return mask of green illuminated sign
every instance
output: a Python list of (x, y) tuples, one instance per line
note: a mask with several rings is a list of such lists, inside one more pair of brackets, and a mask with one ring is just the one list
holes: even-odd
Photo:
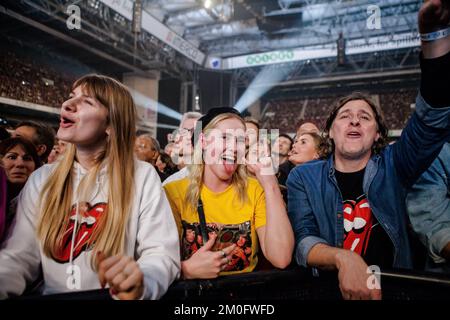
[(274, 51), (276, 52), (257, 54), (248, 56), (246, 60), (247, 65), (251, 65), (264, 64), (282, 62), (292, 60), (294, 57), (294, 52), (291, 50), (286, 50), (282, 51)]

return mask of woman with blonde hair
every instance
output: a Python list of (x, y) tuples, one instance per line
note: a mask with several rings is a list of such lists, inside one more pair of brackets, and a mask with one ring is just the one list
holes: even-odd
[[(182, 251), (182, 274), (185, 279), (214, 278), (218, 276), (253, 271), (257, 264), (258, 242), (265, 257), (276, 267), (285, 268), (291, 261), (294, 240), (293, 233), (269, 158), (269, 162), (259, 161), (248, 163), (245, 159), (245, 124), (238, 111), (232, 108), (214, 108), (198, 120), (194, 134), (194, 158), (189, 177), (169, 183), (164, 186), (166, 192), (179, 228), (180, 238), (184, 238), (186, 233), (184, 226), (194, 227), (201, 236), (201, 248), (195, 251)], [(256, 179), (247, 176), (245, 166), (250, 166), (256, 174)], [(237, 264), (239, 252), (248, 252), (248, 257), (241, 256), (246, 259)], [(249, 239), (238, 248), (238, 241), (243, 236)], [(208, 227), (215, 230), (208, 233)]]
[(40, 263), (42, 265), (44, 284), (44, 294), (81, 290), (88, 290), (109, 286), (111, 295), (118, 299), (156, 299), (162, 296), (170, 284), (179, 275), (179, 244), (175, 223), (155, 169), (150, 165), (135, 159), (133, 151), (135, 135), (135, 107), (128, 89), (113, 78), (97, 75), (87, 75), (75, 82), (68, 100), (63, 103), (58, 138), (70, 143), (61, 160), (53, 164), (44, 166), (31, 175), (20, 196), (15, 227), (10, 237), (5, 240), (5, 246), (0, 252), (0, 298), (22, 294), (27, 285), (38, 277)]
[(318, 134), (314, 132), (306, 132), (295, 138), (293, 146), (288, 155), (288, 160), (296, 166), (300, 165), (313, 160), (317, 160), (321, 158), (323, 153), (324, 143), (323, 138)]
[(312, 131), (310, 132), (304, 132), (296, 136), (291, 149), (288, 154), (288, 162), (286, 162), (280, 166), (277, 176), (280, 188), (286, 205), (288, 204), (288, 198), (286, 182), (291, 170), (297, 166), (313, 160), (317, 160), (323, 157), (325, 145), (323, 138), (317, 133)]

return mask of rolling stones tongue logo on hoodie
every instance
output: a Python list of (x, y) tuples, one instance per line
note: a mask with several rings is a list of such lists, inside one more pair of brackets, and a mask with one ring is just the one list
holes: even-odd
[[(88, 242), (99, 220), (107, 208), (107, 203), (98, 203), (92, 206), (87, 202), (79, 202), (79, 213), (77, 225), (77, 229), (75, 233), (74, 240), (73, 259), (76, 259), (83, 251), (88, 250)], [(57, 262), (66, 263), (70, 261), (70, 254), (75, 222), (77, 214), (76, 213), (76, 204), (72, 206), (70, 214), (70, 219), (67, 230), (65, 231), (61, 247), (59, 248), (55, 257), (54, 258)]]

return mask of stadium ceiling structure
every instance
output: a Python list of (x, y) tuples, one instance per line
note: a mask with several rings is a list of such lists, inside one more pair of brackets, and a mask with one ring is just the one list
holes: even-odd
[[(417, 13), (422, 1), (412, 0), (394, 0), (374, 1), (360, 0), (356, 1), (334, 0), (210, 0), (203, 1), (195, 0), (144, 0), (144, 9), (187, 40), (209, 55), (224, 57), (243, 55), (275, 50), (335, 43), (341, 33), (348, 39), (368, 38), (385, 35), (393, 36), (397, 34), (417, 31)], [(379, 9), (380, 27), (369, 29), (367, 21), (375, 8)]]
[[(421, 4), (420, 0), (385, 0), (379, 1), (327, 0), (77, 0), (4, 0), (0, 6), (0, 17), (7, 19), (0, 23), (1, 33), (8, 34), (14, 31), (9, 22), (15, 21), (70, 44), (80, 52), (89, 52), (91, 61), (95, 56), (99, 61), (127, 72), (145, 73), (151, 70), (158, 70), (185, 81), (192, 80), (198, 70), (214, 70), (231, 74), (235, 86), (247, 86), (262, 69), (282, 70), (285, 76), (280, 83), (286, 85), (293, 84), (319, 77), (325, 78), (350, 74), (368, 74), (384, 72), (418, 73), (418, 59), (414, 53), (418, 51), (417, 14)], [(70, 4), (80, 7), (81, 29), (69, 29), (67, 23), (73, 14), (69, 9)], [(338, 41), (341, 37), (341, 43), (345, 43), (345, 61), (338, 61)]]

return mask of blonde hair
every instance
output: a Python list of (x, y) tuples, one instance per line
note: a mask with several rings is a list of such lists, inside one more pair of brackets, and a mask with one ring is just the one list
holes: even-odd
[[(126, 228), (131, 209), (132, 199), (134, 192), (134, 171), (135, 167), (133, 150), (135, 135), (135, 127), (136, 109), (131, 95), (127, 88), (119, 82), (109, 77), (98, 75), (87, 75), (77, 80), (72, 88), (81, 87), (84, 92), (95, 98), (108, 109), (108, 116), (109, 136), (105, 137), (106, 145), (105, 151), (95, 157), (95, 165), (83, 179), (78, 186), (78, 190), (89, 190), (82, 193), (81, 197), (87, 197), (90, 189), (83, 186), (93, 186), (103, 164), (107, 160), (108, 197), (107, 201), (108, 205), (96, 226), (87, 245), (93, 247), (91, 263), (94, 269), (97, 261), (97, 252), (101, 251), (107, 256), (115, 255), (124, 252), (125, 246)], [(50, 257), (55, 258), (63, 241), (64, 234), (68, 227), (72, 202), (73, 169), (76, 153), (75, 145), (69, 145), (63, 157), (56, 167), (53, 173), (46, 182), (41, 192), (40, 216), (37, 228), (37, 234), (42, 246), (44, 254)]]
[[(200, 140), (199, 138), (194, 148), (193, 164), (189, 166), (189, 183), (185, 199), (186, 203), (194, 209), (197, 208), (197, 205), (203, 183), (205, 164), (203, 160), (203, 152)], [(233, 174), (231, 183), (236, 192), (239, 202), (243, 204), (248, 201), (247, 188), (247, 176), (245, 166), (242, 164), (238, 164), (237, 170)], [(219, 122), (228, 119), (236, 119), (240, 121), (245, 128), (245, 123), (242, 118), (235, 114), (231, 113), (223, 113), (212, 119), (205, 128), (203, 128), (202, 132), (215, 128)]]

